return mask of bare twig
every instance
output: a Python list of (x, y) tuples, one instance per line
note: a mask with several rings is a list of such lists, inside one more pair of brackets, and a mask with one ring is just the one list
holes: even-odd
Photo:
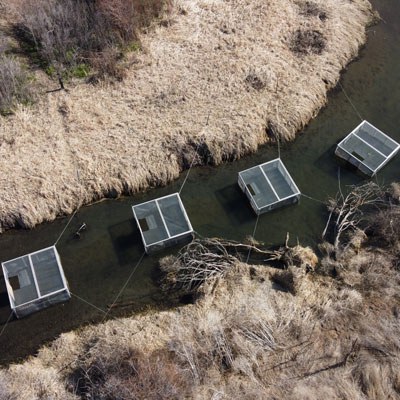
[(368, 207), (378, 207), (384, 204), (383, 195), (383, 191), (381, 187), (375, 183), (371, 182), (358, 186), (353, 186), (347, 195), (344, 195), (339, 182), (339, 191), (334, 199), (329, 200), (328, 208), (330, 212), (326, 226), (323, 232), (323, 238), (326, 234), (330, 224), (332, 226), (334, 234), (334, 246), (337, 250), (341, 244), (342, 238), (345, 233), (358, 229), (363, 221), (365, 221), (365, 212)]
[(273, 261), (277, 261), (281, 262), (283, 267), (298, 264), (303, 264), (300, 246), (291, 247), (288, 245), (289, 235), (287, 235), (285, 244), (277, 249), (271, 250), (257, 247), (254, 242), (245, 243), (241, 243), (218, 238), (198, 238), (183, 248), (182, 248), (177, 257), (170, 256), (163, 258), (160, 262), (161, 269), (165, 274), (164, 284), (166, 288), (178, 288), (188, 291), (194, 290), (207, 280), (222, 277), (238, 262), (245, 260), (245, 254), (251, 251), (258, 255), (263, 262)]
[(263, 261), (281, 260), (283, 255), (283, 250), (269, 250), (261, 249), (253, 244), (248, 244), (235, 242), (217, 238), (203, 238), (201, 239), (196, 239), (182, 249), (176, 258), (166, 257), (161, 263), (161, 268), (166, 275), (167, 286), (176, 286), (188, 291), (190, 291), (196, 288), (205, 281), (212, 278), (222, 277), (235, 264), (241, 260), (241, 256), (250, 251), (267, 258)]

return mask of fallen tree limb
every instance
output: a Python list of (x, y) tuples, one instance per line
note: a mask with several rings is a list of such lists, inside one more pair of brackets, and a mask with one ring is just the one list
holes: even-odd
[(256, 246), (254, 241), (249, 241), (249, 243), (241, 243), (218, 238), (197, 238), (182, 249), (177, 256), (168, 256), (160, 260), (160, 267), (164, 274), (164, 288), (178, 288), (187, 291), (191, 291), (197, 289), (204, 281), (213, 278), (223, 277), (235, 264), (244, 260), (246, 255), (250, 250), (259, 256), (263, 262), (274, 261), (278, 261), (282, 263), (282, 268), (292, 265), (301, 265), (306, 264), (312, 267), (316, 264), (317, 258), (311, 249), (300, 247), (302, 246), (288, 247), (288, 240), (289, 238), (287, 234), (285, 245), (273, 250), (265, 249)]

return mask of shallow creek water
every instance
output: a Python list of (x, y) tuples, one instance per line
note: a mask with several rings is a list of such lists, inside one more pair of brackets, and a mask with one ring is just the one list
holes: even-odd
[[(35, 353), (39, 346), (66, 331), (91, 323), (101, 321), (103, 314), (84, 302), (78, 296), (102, 309), (112, 303), (129, 276), (143, 252), (140, 235), (132, 216), (131, 205), (178, 191), (184, 179), (184, 173), (181, 178), (164, 188), (153, 189), (141, 194), (116, 200), (107, 200), (80, 210), (57, 245), (73, 297), (68, 303), (50, 308), (20, 320), (11, 319), (0, 339), (0, 363), (5, 364)], [(400, 142), (399, 118), (400, 114), (400, 10), (397, 0), (376, 0), (374, 5), (383, 17), (383, 23), (369, 29), (369, 39), (358, 60), (352, 63), (342, 77), (341, 83), (362, 116)], [(257, 219), (237, 184), (237, 172), (278, 156), (277, 146), (264, 146), (255, 154), (233, 163), (228, 163), (218, 167), (193, 168), (181, 196), (194, 229), (203, 236), (216, 236), (239, 240), (252, 233)], [(334, 156), (335, 144), (361, 122), (341, 89), (336, 89), (329, 94), (329, 104), (293, 142), (281, 146), (281, 157), (303, 194), (324, 201), (338, 190), (338, 164)], [(313, 246), (319, 242), (327, 215), (324, 205), (303, 196), (298, 205), (276, 210), (260, 217), (255, 237), (269, 245), (283, 244), (286, 232), (290, 232), (291, 241)], [(126, 315), (151, 307), (168, 307), (178, 304), (164, 295), (157, 284), (157, 262), (159, 257), (179, 250), (175, 248), (151, 257), (145, 256), (119, 300), (130, 305), (112, 310), (109, 316)], [(47, 224), (43, 224), (31, 231), (13, 230), (0, 236), (0, 262), (52, 245), (67, 223), (66, 218)], [(381, 184), (400, 179), (400, 154), (375, 177)], [(10, 314), (10, 310), (4, 280), (0, 276), (0, 332)], [(364, 178), (341, 166), (341, 185), (359, 184)], [(73, 239), (73, 234), (83, 221), (89, 226), (80, 240)]]

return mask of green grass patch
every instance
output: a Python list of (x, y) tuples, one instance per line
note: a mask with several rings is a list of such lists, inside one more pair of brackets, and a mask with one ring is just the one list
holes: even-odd
[(84, 78), (88, 76), (91, 70), (89, 65), (82, 63), (79, 64), (73, 67), (69, 70), (69, 75), (76, 78)]

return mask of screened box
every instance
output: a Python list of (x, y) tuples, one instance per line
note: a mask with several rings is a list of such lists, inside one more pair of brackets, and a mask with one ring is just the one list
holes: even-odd
[(70, 294), (57, 250), (54, 246), (2, 263), (3, 272), (11, 307), (15, 315), (19, 318), (55, 304), (69, 300)]
[(339, 157), (345, 160), (353, 165), (366, 175), (371, 176), (375, 174), (396, 154), (399, 149), (399, 144), (368, 122), (364, 121), (359, 125), (347, 136), (338, 144), (335, 153)]
[(300, 192), (284, 165), (280, 158), (276, 159), (240, 172), (239, 171), (238, 183), (240, 187), (249, 199), (252, 207), (256, 213), (258, 215), (280, 207), (298, 202), (300, 196)]
[(151, 253), (158, 250), (181, 243), (193, 237), (193, 230), (182, 202), (178, 193), (177, 193), (136, 205), (132, 207), (134, 216), (140, 231), (144, 245), (146, 253)]

